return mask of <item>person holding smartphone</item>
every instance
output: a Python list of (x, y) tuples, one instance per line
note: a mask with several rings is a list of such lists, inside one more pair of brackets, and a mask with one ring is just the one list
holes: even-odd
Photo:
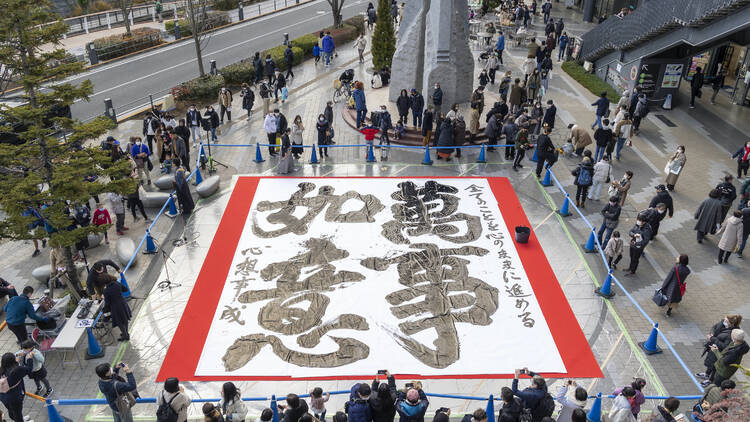
[[(574, 380), (567, 380), (567, 382), (561, 385), (555, 398), (562, 406), (562, 408), (558, 414), (557, 422), (572, 422), (573, 420), (572, 416), (575, 409), (582, 409), (587, 405), (588, 392), (583, 388), (578, 386)], [(567, 398), (567, 393), (570, 388), (574, 388), (574, 399)]]
[(400, 417), (400, 422), (424, 422), (424, 416), (429, 406), (429, 402), (421, 387), (421, 383), (415, 382), (406, 384), (405, 391), (400, 391), (396, 404), (396, 410)]
[[(538, 422), (546, 416), (551, 416), (552, 411), (554, 411), (554, 401), (552, 401), (552, 410), (549, 409), (549, 396), (545, 379), (539, 375), (531, 371), (526, 368), (515, 370), (515, 375), (511, 387), (514, 395), (522, 400), (524, 409), (530, 409), (533, 422)], [(522, 390), (518, 389), (519, 376), (522, 374), (532, 377), (532, 381), (530, 386)]]
[[(396, 408), (395, 404), (397, 399), (396, 385), (394, 377), (390, 374), (388, 370), (379, 370), (375, 379), (373, 380), (371, 389), (374, 393), (370, 395), (368, 402), (371, 409), (373, 422), (393, 422), (396, 412)], [(382, 374), (388, 379), (385, 383), (381, 383), (379, 379)]]
[[(121, 362), (113, 368), (107, 363), (98, 364), (94, 371), (100, 379), (98, 383), (99, 390), (103, 393), (108, 404), (112, 411), (114, 421), (119, 422), (128, 420), (132, 420), (132, 414), (129, 407), (118, 407), (117, 398), (128, 393), (132, 393), (135, 397), (137, 395), (136, 391), (137, 385), (131, 370), (127, 364)], [(124, 370), (127, 381), (118, 375), (120, 369)]]

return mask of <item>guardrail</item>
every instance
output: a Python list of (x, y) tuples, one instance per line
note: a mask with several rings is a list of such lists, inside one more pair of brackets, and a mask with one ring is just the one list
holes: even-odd
[[(65, 422), (55, 406), (108, 405), (107, 399), (60, 399), (56, 400), (46, 399), (46, 405), (50, 422)], [(495, 422), (494, 402), (502, 400), (491, 395), (487, 397), (450, 394), (424, 393), (428, 397), (455, 399), (487, 402), (486, 406), (487, 422)], [(591, 422), (602, 422), (602, 399), (614, 398), (617, 396), (599, 393), (595, 396), (589, 396), (588, 400), (595, 400), (587, 414), (587, 420)], [(280, 418), (277, 405), (277, 394), (269, 397), (242, 397), (242, 401), (249, 402), (268, 401), (273, 414), (272, 422), (279, 422)], [(662, 400), (672, 397), (682, 400), (699, 400), (703, 396), (698, 395), (694, 396), (644, 396), (650, 400)], [(221, 398), (191, 398), (191, 403), (218, 403)], [(155, 397), (135, 399), (137, 404), (152, 404), (158, 402)], [(350, 390), (330, 391), (326, 394), (335, 395), (350, 394)], [(308, 398), (310, 394), (298, 394), (299, 398)], [(285, 395), (280, 394), (278, 401), (285, 401)]]
[[(114, 26), (124, 25), (126, 16), (123, 15), (122, 10), (116, 9), (106, 11), (62, 19), (68, 26), (68, 31), (63, 37), (73, 36), (100, 30), (110, 29)], [(130, 19), (131, 26), (134, 22), (152, 21), (156, 21), (159, 16), (156, 12), (155, 4), (152, 3), (147, 5), (133, 6), (127, 18)], [(163, 9), (161, 13), (162, 18), (173, 16), (177, 14), (178, 10), (184, 9), (185, 5), (184, 1), (176, 1), (162, 4)]]

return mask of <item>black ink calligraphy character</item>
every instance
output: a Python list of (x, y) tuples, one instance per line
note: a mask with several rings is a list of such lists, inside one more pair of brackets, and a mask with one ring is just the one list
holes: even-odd
[[(489, 251), (472, 245), (459, 248), (439, 249), (435, 244), (419, 243), (411, 245), (411, 248), (418, 249), (393, 258), (368, 258), (360, 262), (363, 266), (378, 271), (385, 271), (391, 264), (397, 264), (399, 283), (408, 288), (388, 294), (385, 299), (391, 304), (391, 313), (400, 319), (413, 318), (398, 325), (403, 334), (394, 334), (402, 347), (425, 364), (435, 368), (445, 368), (459, 359), (459, 343), (456, 323), (468, 323), (476, 325), (489, 325), (492, 321), (491, 316), (496, 312), (498, 305), (498, 290), (481, 280), (468, 275), (468, 267), (469, 261), (458, 256), (485, 256)], [(410, 336), (428, 329), (435, 329), (437, 335), (433, 350)], [(415, 302), (418, 297), (421, 301)]]
[(530, 312), (525, 312), (519, 315), (518, 314), (518, 318), (522, 318), (522, 321), (525, 327), (530, 328), (534, 327), (535, 321), (533, 318), (530, 318)]
[(512, 285), (514, 286), (508, 287), (506, 285), (506, 293), (508, 293), (510, 297), (516, 297), (514, 298), (524, 297), (528, 297), (532, 295), (528, 294), (524, 294), (524, 293), (521, 287), (518, 283), (516, 283)]
[(517, 298), (515, 307), (518, 309), (521, 309), (522, 312), (526, 310), (528, 308), (529, 304), (530, 303), (526, 300), (521, 298)]
[[(398, 183), (399, 190), (390, 196), (398, 202), (391, 207), (394, 220), (385, 223), (382, 228), (382, 235), (395, 244), (409, 244), (410, 240), (401, 233), (404, 229), (409, 236), (418, 236), (430, 233), (434, 234), (442, 239), (455, 243), (466, 243), (478, 239), (482, 230), (481, 221), (479, 217), (457, 212), (460, 198), (452, 194), (458, 193), (458, 188), (433, 181), (426, 181), (424, 187), (418, 188), (412, 181)], [(461, 229), (452, 223), (465, 222), (466, 226), (466, 233), (457, 236)]]
[[(324, 219), (328, 222), (353, 223), (374, 222), (373, 216), (385, 208), (378, 199), (371, 195), (362, 195), (354, 191), (349, 191), (342, 195), (333, 195), (334, 188), (330, 186), (323, 186), (319, 188), (317, 196), (308, 197), (304, 196), (314, 190), (315, 184), (307, 182), (298, 184), (299, 190), (291, 195), (288, 200), (272, 202), (268, 201), (261, 201), (252, 217), (253, 221), (252, 230), (255, 235), (264, 238), (274, 238), (290, 232), (299, 235), (307, 233), (309, 225), (312, 221), (324, 208), (328, 206)], [(258, 224), (257, 213), (276, 210), (267, 216), (267, 222), (271, 224), (283, 225), (283, 227), (275, 230), (265, 231)], [(362, 206), (359, 210), (341, 213), (344, 204), (350, 200), (356, 200), (361, 202)], [(306, 214), (299, 219), (293, 215), (298, 207), (307, 209)]]
[(226, 320), (230, 323), (237, 323), (240, 325), (244, 325), (246, 321), (240, 320), (240, 312), (239, 308), (228, 306), (230, 305), (225, 305), (225, 308), (222, 313), (220, 320)]

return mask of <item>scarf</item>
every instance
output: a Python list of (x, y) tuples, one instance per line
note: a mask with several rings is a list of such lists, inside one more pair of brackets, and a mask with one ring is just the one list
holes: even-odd
[(748, 161), (748, 159), (750, 155), (750, 147), (746, 146), (744, 148), (744, 153), (742, 159), (742, 161)]

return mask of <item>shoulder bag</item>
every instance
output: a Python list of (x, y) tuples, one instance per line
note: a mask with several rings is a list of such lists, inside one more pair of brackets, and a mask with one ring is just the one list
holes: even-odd
[(681, 297), (684, 296), (686, 289), (686, 283), (683, 283), (681, 282), (677, 266), (675, 266), (675, 272), (678, 282)]

